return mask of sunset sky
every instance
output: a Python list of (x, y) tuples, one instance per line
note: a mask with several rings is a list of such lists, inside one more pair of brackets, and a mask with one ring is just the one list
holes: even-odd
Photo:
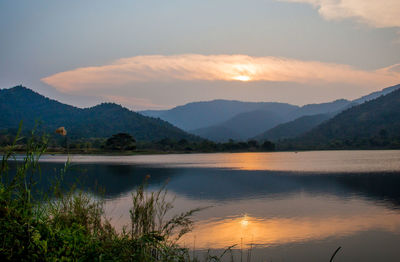
[(400, 0), (157, 0), (138, 1), (134, 0), (71, 0), (65, 1), (43, 0), (0, 0), (0, 88), (6, 88), (21, 84), (52, 98), (81, 107), (92, 106), (99, 102), (113, 101), (134, 110), (167, 108), (193, 101), (220, 99), (231, 99), (247, 101), (278, 101), (301, 105), (308, 103), (325, 102), (340, 98), (353, 99), (388, 86), (400, 83)]

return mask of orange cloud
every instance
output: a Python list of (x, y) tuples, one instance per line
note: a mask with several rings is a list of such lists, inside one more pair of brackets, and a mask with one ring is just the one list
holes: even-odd
[(85, 90), (97, 89), (100, 85), (109, 87), (127, 85), (132, 85), (149, 82), (200, 81), (256, 81), (279, 82), (310, 83), (348, 83), (346, 84), (385, 86), (399, 83), (400, 73), (390, 67), (372, 71), (359, 70), (347, 65), (320, 62), (316, 61), (306, 61), (277, 57), (254, 57), (243, 55), (209, 55), (186, 54), (182, 55), (164, 56), (160, 55), (140, 56), (120, 59), (107, 65), (92, 67), (84, 67), (55, 74), (41, 80), (63, 92), (70, 93), (75, 93)]
[(106, 101), (113, 102), (120, 104), (126, 107), (131, 108), (135, 110), (142, 109), (150, 109), (148, 108), (155, 109), (165, 109), (169, 108), (169, 106), (159, 105), (152, 102), (148, 99), (142, 98), (133, 97), (128, 95), (123, 96), (113, 95), (102, 95), (102, 98), (106, 100)]
[(289, 2), (306, 3), (311, 4), (314, 8), (318, 9), (319, 14), (327, 20), (341, 20), (349, 18), (352, 18), (376, 28), (395, 27), (400, 27), (400, 0), (278, 0), (280, 1)]

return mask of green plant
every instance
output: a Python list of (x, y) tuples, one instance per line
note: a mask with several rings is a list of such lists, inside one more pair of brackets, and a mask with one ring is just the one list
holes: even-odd
[[(0, 261), (156, 261), (190, 261), (188, 250), (179, 246), (176, 241), (184, 234), (190, 231), (193, 223), (190, 217), (197, 209), (174, 216), (167, 221), (165, 217), (172, 207), (172, 202), (166, 201), (167, 192), (164, 186), (158, 192), (147, 192), (145, 185), (139, 186), (132, 195), (131, 222), (122, 232), (117, 232), (104, 215), (104, 201), (89, 194), (78, 190), (74, 187), (66, 191), (61, 190), (62, 179), (56, 180), (53, 188), (47, 196), (41, 194), (39, 199), (37, 194), (32, 194), (40, 177), (40, 169), (39, 160), (47, 147), (47, 139), (45, 135), (37, 139), (34, 130), (26, 145), (26, 154), (22, 161), (18, 161), (16, 168), (10, 168), (9, 161), (18, 159), (13, 150), (20, 139), (20, 128), (17, 135), (9, 149), (3, 156), (1, 164), (0, 197)], [(68, 161), (62, 172), (68, 167)]]
[(32, 197), (32, 193), (35, 188), (36, 180), (35, 175), (40, 173), (40, 167), (38, 163), (40, 156), (45, 152), (47, 139), (45, 136), (37, 138), (34, 131), (31, 132), (31, 137), (27, 140), (26, 147), (26, 154), (22, 161), (18, 164), (14, 174), (10, 174), (10, 169), (8, 163), (10, 159), (16, 159), (12, 151), (16, 146), (18, 141), (22, 139), (19, 135), (21, 131), (22, 122), (16, 136), (8, 151), (3, 155), (0, 170), (1, 181), (0, 186), (0, 231), (1, 235), (0, 258), (6, 260), (13, 259), (23, 260), (32, 258), (33, 259), (39, 255), (35, 250), (42, 249), (43, 243), (39, 241), (37, 228), (40, 224), (42, 213), (40, 208)]

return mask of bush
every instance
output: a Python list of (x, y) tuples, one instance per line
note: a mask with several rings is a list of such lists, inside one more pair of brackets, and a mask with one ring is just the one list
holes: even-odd
[(105, 147), (108, 149), (115, 150), (119, 150), (121, 151), (126, 150), (132, 150), (136, 149), (136, 141), (131, 135), (124, 133), (118, 133), (107, 139)]
[(158, 192), (147, 193), (144, 184), (136, 189), (132, 195), (131, 221), (122, 232), (117, 232), (104, 215), (103, 200), (93, 198), (89, 194), (72, 189), (64, 193), (57, 184), (48, 196), (33, 197), (33, 192), (40, 173), (39, 158), (46, 151), (47, 141), (44, 136), (39, 140), (32, 135), (27, 144), (25, 157), (22, 162), (18, 163), (15, 174), (11, 175), (8, 162), (13, 159), (13, 148), (18, 140), (16, 139), (8, 152), (4, 154), (1, 165), (0, 200), (0, 261), (126, 261), (186, 261), (190, 260), (187, 249), (179, 247), (177, 240), (184, 234), (190, 231), (193, 223), (190, 218), (194, 210), (175, 216), (171, 219), (165, 221), (165, 216), (173, 207), (171, 202), (166, 201), (167, 192), (163, 186)]

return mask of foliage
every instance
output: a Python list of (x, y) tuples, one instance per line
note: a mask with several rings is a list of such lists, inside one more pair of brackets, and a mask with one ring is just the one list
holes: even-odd
[(271, 142), (267, 140), (262, 144), (262, 148), (268, 151), (272, 151), (275, 150), (275, 144), (274, 144)]
[(136, 147), (136, 140), (130, 135), (126, 133), (119, 133), (114, 135), (106, 140), (105, 146), (107, 149), (124, 151), (122, 150), (134, 150)]
[(250, 151), (254, 152), (265, 151), (275, 151), (275, 145), (271, 142), (267, 140), (263, 142), (269, 143), (271, 145), (268, 147), (264, 147), (255, 140), (250, 140), (246, 142), (230, 140), (225, 143), (218, 143), (211, 141), (205, 140), (200, 142), (188, 141), (183, 139), (178, 141), (170, 139), (164, 139), (156, 142), (137, 143), (139, 144), (137, 146), (138, 150), (152, 150), (170, 152), (237, 152)]
[(89, 194), (72, 189), (68, 191), (62, 191), (57, 182), (49, 195), (37, 197), (33, 193), (40, 174), (39, 158), (45, 152), (47, 145), (46, 137), (36, 139), (33, 133), (27, 144), (26, 155), (21, 163), (19, 162), (15, 174), (11, 172), (8, 162), (15, 158), (12, 150), (19, 140), (15, 138), (9, 151), (4, 154), (1, 164), (0, 203), (0, 261), (7, 261), (178, 261), (190, 261), (188, 250), (180, 247), (176, 241), (184, 234), (190, 231), (193, 223), (190, 217), (197, 209), (174, 216), (170, 219), (166, 219), (166, 214), (173, 208), (172, 203), (166, 200), (166, 189), (162, 188), (156, 192), (148, 193), (145, 189), (145, 185), (140, 186), (132, 195), (131, 222), (122, 232), (117, 232), (104, 215), (103, 200), (93, 198)]
[[(132, 150), (136, 149), (137, 153), (149, 153), (153, 152), (157, 153), (166, 152), (183, 152), (187, 153), (196, 152), (245, 152), (274, 151), (274, 147), (264, 147), (257, 140), (250, 140), (246, 142), (230, 140), (225, 143), (216, 143), (208, 140), (198, 141), (192, 141), (185, 139), (181, 139), (177, 140), (166, 138), (157, 141), (138, 141), (135, 143), (128, 143), (128, 147), (123, 143), (113, 146), (114, 142), (110, 141), (108, 145), (106, 139), (89, 138), (91, 139), (81, 139), (70, 141), (68, 141), (69, 153), (108, 153), (118, 149), (119, 152), (128, 151), (124, 153), (133, 153)], [(65, 147), (59, 147), (65, 144), (65, 140), (61, 141), (64, 143), (57, 144), (50, 138), (48, 152), (65, 152)], [(15, 149), (24, 150), (26, 142), (22, 139)], [(8, 135), (4, 139), (4, 141), (10, 141), (11, 137), (12, 136)], [(0, 144), (3, 145), (3, 150), (7, 150), (6, 144)], [(0, 142), (2, 137), (0, 134)]]

